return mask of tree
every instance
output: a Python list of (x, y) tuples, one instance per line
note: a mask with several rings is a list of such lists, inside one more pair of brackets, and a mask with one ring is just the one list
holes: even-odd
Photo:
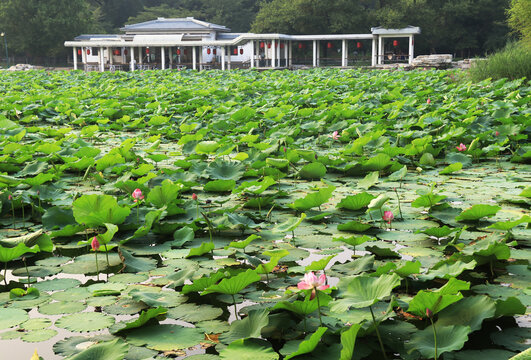
[(531, 0), (512, 0), (511, 5), (508, 11), (509, 19), (508, 17), (509, 26), (514, 30), (520, 34), (525, 43), (531, 46)]
[(24, 54), (30, 57), (38, 57), (65, 55), (67, 50), (64, 46), (64, 42), (82, 33), (88, 32), (97, 28), (93, 14), (85, 0), (4, 0), (0, 6), (0, 23), (9, 40), (9, 48), (16, 54)]

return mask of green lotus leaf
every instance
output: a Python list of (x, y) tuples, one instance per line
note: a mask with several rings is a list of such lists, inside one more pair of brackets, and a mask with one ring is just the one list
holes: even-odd
[(196, 153), (201, 154), (211, 154), (215, 152), (220, 146), (219, 142), (213, 141), (201, 141), (196, 145), (195, 149)]
[(497, 222), (489, 226), (489, 228), (491, 228), (506, 231), (510, 230), (519, 225), (524, 223), (527, 224), (531, 223), (531, 216), (527, 215), (523, 215), (520, 219), (513, 221)]
[(127, 207), (120, 207), (114, 197), (107, 195), (84, 195), (73, 202), (73, 211), (74, 217), (79, 224), (85, 224), (85, 226), (92, 227), (102, 226), (107, 223), (114, 224), (121, 224), (130, 213), (131, 209)]
[(389, 180), (394, 181), (399, 181), (403, 179), (407, 174), (407, 166), (404, 165), (403, 167), (389, 175), (388, 178)]
[(467, 263), (460, 261), (443, 260), (435, 265), (429, 270), (427, 274), (422, 275), (419, 277), (423, 279), (430, 280), (436, 278), (440, 278), (447, 279), (458, 276), (465, 270), (471, 270), (475, 268), (478, 263), (474, 260), (470, 261)]
[(165, 206), (168, 206), (174, 202), (184, 186), (183, 184), (175, 184), (170, 180), (167, 179), (162, 182), (161, 186), (156, 186), (152, 188), (147, 196), (146, 201), (152, 204), (158, 208), (161, 208)]
[(229, 192), (233, 190), (236, 184), (235, 180), (214, 180), (207, 183), (206, 183), (203, 189), (207, 192)]
[[(286, 301), (279, 301), (272, 309), (284, 309), (299, 315), (304, 316), (308, 315), (316, 311), (319, 307), (319, 305), (323, 306), (327, 306), (332, 299), (332, 297), (322, 291), (318, 291), (316, 297), (310, 300), (310, 296), (306, 296), (303, 301), (297, 300), (292, 302)], [(319, 301), (317, 301), (317, 296), (319, 297)]]
[(463, 168), (463, 164), (459, 162), (455, 162), (457, 163), (453, 163), (445, 167), (443, 170), (439, 171), (439, 174), (442, 175), (446, 175), (451, 174), (460, 170)]
[(120, 252), (124, 260), (125, 270), (129, 272), (143, 272), (152, 270), (157, 267), (157, 260), (149, 258), (139, 257), (134, 256), (128, 251), (120, 247)]
[(275, 226), (271, 231), (274, 233), (286, 233), (294, 231), (302, 222), (306, 217), (306, 213), (302, 213), (300, 218), (292, 217), (290, 218), (286, 221)]
[(8, 308), (0, 308), (0, 329), (3, 330), (21, 324), (29, 319), (28, 313), (22, 309)]
[(496, 344), (513, 351), (526, 351), (529, 347), (529, 340), (531, 337), (531, 329), (522, 327), (513, 327), (509, 328), (507, 327), (500, 331), (496, 331), (491, 334), (491, 338), (494, 344)]
[(419, 164), (422, 166), (430, 166), (432, 167), (436, 165), (436, 162), (432, 154), (430, 153), (424, 153), (419, 160)]
[(426, 208), (430, 208), (436, 205), (443, 200), (447, 198), (447, 197), (443, 195), (431, 194), (426, 194), (420, 196), (411, 203), (411, 206), (417, 208), (422, 207)]
[(159, 351), (170, 351), (183, 349), (198, 345), (204, 338), (203, 332), (195, 328), (186, 328), (181, 326), (170, 324), (161, 324), (157, 325), (145, 326), (132, 330), (126, 337), (128, 343), (138, 346), (146, 346), (147, 348)]
[(186, 294), (192, 292), (200, 292), (213, 285), (225, 277), (224, 272), (216, 272), (207, 276), (194, 280), (192, 285), (184, 285), (181, 291), (182, 294)]
[(261, 194), (271, 186), (276, 184), (276, 180), (275, 180), (270, 176), (266, 176), (260, 181), (251, 181), (243, 182), (239, 187), (234, 190), (234, 193), (238, 193), (238, 194), (243, 192), (247, 193), (251, 193), (257, 195)]
[(325, 203), (329, 201), (332, 196), (333, 191), (337, 188), (334, 186), (327, 186), (329, 187), (319, 189), (317, 192), (308, 194), (304, 198), (298, 199), (293, 203), (287, 205), (294, 209), (299, 211), (303, 211), (308, 210), (315, 207), (318, 207)]
[(324, 270), (329, 263), (335, 256), (336, 255), (330, 255), (330, 256), (314, 261), (305, 267), (305, 272), (313, 271), (317, 271)]
[(17, 246), (8, 248), (4, 247), (0, 245), (0, 262), (6, 263), (15, 259), (23, 255), (28, 252), (35, 253), (39, 252), (39, 247), (35, 246), (31, 248), (27, 247), (24, 243), (19, 243)]
[(346, 330), (341, 332), (341, 344), (342, 348), (340, 358), (340, 360), (351, 360), (354, 353), (355, 345), (356, 338), (359, 330), (360, 330), (361, 326), (360, 324), (353, 324)]
[[(114, 304), (104, 306), (103, 309), (105, 313), (113, 315), (134, 315), (147, 308), (148, 306), (142, 302), (133, 300), (131, 299), (123, 298), (119, 300)], [(118, 291), (118, 295), (120, 294)]]
[(306, 339), (301, 342), (298, 347), (297, 351), (294, 352), (285, 357), (285, 360), (288, 360), (299, 355), (311, 353), (317, 346), (323, 334), (327, 331), (327, 327), (319, 327), (316, 332), (306, 337)]
[(116, 339), (115, 337), (108, 335), (97, 335), (92, 337), (78, 336), (73, 336), (59, 341), (53, 345), (53, 349), (56, 354), (63, 356), (71, 356), (76, 354), (82, 351), (95, 344)]
[(189, 253), (186, 256), (186, 258), (197, 256), (201, 256), (205, 254), (210, 252), (215, 249), (215, 246), (213, 242), (203, 242), (199, 247), (190, 249)]
[(495, 239), (489, 238), (479, 240), (479, 241), (471, 245), (466, 246), (462, 251), (463, 254), (468, 255), (474, 256), (474, 257), (478, 263), (486, 262), (480, 258), (487, 257), (494, 257), (499, 260), (505, 260), (509, 259), (511, 251), (509, 247), (503, 240), (499, 241)]
[(422, 290), (420, 290), (412, 299), (409, 304), (408, 312), (422, 317), (426, 317), (426, 309), (429, 309), (435, 314), (439, 312), (443, 309), (456, 302), (457, 302), (463, 298), (463, 295), (460, 293), (454, 295), (450, 294), (442, 294), (437, 292), (433, 292)]
[(171, 307), (175, 307), (182, 303), (186, 302), (187, 299), (188, 298), (174, 291), (164, 291), (156, 292), (144, 291), (137, 289), (133, 289), (129, 294), (134, 300), (141, 301), (148, 305), (152, 307), (163, 307), (167, 308)]
[(52, 321), (46, 318), (33, 318), (28, 320), (20, 325), (20, 328), (26, 330), (37, 330), (44, 329), (52, 325)]
[(365, 176), (362, 180), (359, 181), (357, 185), (359, 188), (367, 190), (379, 182), (379, 172), (377, 171), (373, 171), (375, 172), (371, 172)]
[(364, 232), (370, 229), (372, 226), (368, 224), (364, 224), (354, 220), (349, 222), (342, 224), (337, 225), (338, 230), (343, 231), (361, 233), (359, 232)]
[[(467, 340), (470, 330), (469, 326), (453, 325), (442, 327), (436, 326), (437, 340), (437, 351), (438, 355), (447, 352), (455, 351), (461, 349)], [(430, 326), (425, 329), (417, 332), (413, 335), (410, 342), (405, 345), (408, 347), (410, 353), (416, 350), (426, 359), (431, 359), (435, 357), (435, 346), (432, 326)]]
[(313, 179), (321, 179), (325, 176), (327, 171), (325, 166), (320, 162), (313, 162), (303, 166), (300, 170), (298, 174), (301, 178), (310, 180)]
[(460, 325), (469, 326), (472, 332), (481, 329), (481, 325), (484, 320), (495, 316), (496, 308), (495, 302), (490, 299), (489, 297), (480, 295), (482, 296), (473, 296), (467, 297), (447, 307), (439, 313), (438, 319), (436, 323), (437, 327), (441, 326)]
[(18, 300), (22, 299), (26, 300), (39, 298), (40, 294), (39, 290), (33, 287), (30, 287), (26, 289), (17, 288), (11, 289), (9, 292), (9, 298), (13, 300)]
[(475, 205), (463, 211), (460, 215), (455, 218), (456, 221), (475, 221), (480, 219), (484, 217), (491, 217), (495, 215), (501, 208), (500, 206), (488, 205), (478, 204), (480, 205)]
[(403, 278), (409, 276), (413, 274), (418, 274), (420, 273), (421, 263), (420, 261), (406, 261), (405, 265), (402, 266), (395, 269), (395, 273), (396, 273), (401, 277)]
[(358, 236), (342, 237), (337, 237), (333, 238), (333, 241), (341, 241), (345, 243), (354, 247), (355, 247), (368, 241), (373, 241), (377, 239), (364, 235), (362, 236)]
[(61, 268), (53, 267), (31, 266), (20, 268), (13, 270), (12, 275), (20, 277), (24, 277), (28, 276), (35, 277), (46, 278), (44, 277), (55, 275), (61, 272)]
[(274, 351), (269, 342), (263, 340), (253, 339), (241, 339), (235, 341), (225, 348), (220, 353), (220, 359), (233, 360), (231, 359), (246, 360), (279, 360), (279, 354)]
[(55, 326), (66, 329), (73, 332), (85, 332), (96, 331), (104, 329), (109, 327), (113, 325), (115, 321), (113, 317), (99, 313), (91, 312), (93, 313), (85, 312), (64, 316), (59, 319), (55, 322)]
[(529, 186), (525, 188), (519, 195), (520, 196), (528, 198), (531, 198), (531, 186)]
[(457, 228), (450, 228), (445, 225), (446, 226), (440, 227), (435, 227), (422, 230), (419, 232), (426, 234), (426, 235), (435, 237), (439, 239), (446, 237), (452, 233), (461, 229)]
[(254, 270), (248, 269), (248, 270), (230, 278), (222, 279), (220, 283), (212, 285), (206, 288), (201, 294), (202, 295), (213, 293), (219, 293), (223, 294), (234, 295), (238, 293), (246, 287), (251, 284), (255, 282), (260, 281), (260, 276)]
[(138, 318), (132, 321), (128, 322), (120, 322), (111, 327), (109, 331), (113, 334), (117, 334), (121, 332), (141, 327), (153, 319), (157, 319), (164, 318), (168, 310), (162, 307), (158, 307), (156, 308), (151, 308), (146, 311), (142, 311)]
[(96, 170), (98, 171), (102, 171), (110, 167), (115, 165), (124, 163), (126, 161), (122, 155), (115, 153), (108, 153), (96, 161)]
[(118, 360), (123, 360), (129, 350), (128, 344), (121, 339), (116, 339), (112, 341), (103, 342), (95, 344), (71, 357), (67, 358), (69, 360), (90, 360), (95, 359)]
[(337, 206), (337, 208), (342, 208), (355, 211), (362, 209), (368, 206), (371, 201), (376, 198), (376, 197), (366, 192), (363, 192), (352, 196), (348, 196), (341, 200), (341, 201)]
[(206, 174), (212, 179), (229, 180), (239, 180), (242, 176), (244, 172), (245, 168), (241, 163), (229, 161), (223, 161), (219, 159), (211, 163), (210, 163), (206, 170)]
[(389, 166), (392, 162), (387, 154), (381, 153), (380, 153), (375, 156), (362, 163), (364, 170), (369, 171), (379, 171), (383, 170)]
[(230, 242), (228, 246), (225, 247), (225, 249), (227, 249), (231, 247), (241, 249), (245, 249), (252, 241), (257, 239), (261, 239), (261, 237), (257, 235), (253, 234), (241, 241), (234, 241)]
[(225, 343), (231, 343), (239, 339), (256, 338), (261, 338), (261, 330), (269, 324), (269, 310), (263, 309), (259, 310), (250, 311), (248, 316), (241, 320), (237, 320), (231, 323), (229, 332), (224, 334), (220, 338), (220, 340)]
[(52, 338), (58, 334), (57, 330), (51, 329), (41, 329), (39, 330), (33, 330), (26, 333), (21, 336), (21, 340), (25, 342), (30, 342), (32, 343), (37, 342), (41, 342), (46, 341)]
[(526, 306), (522, 304), (522, 302), (516, 297), (509, 297), (503, 300), (503, 299), (496, 301), (496, 317), (507, 316), (521, 315), (525, 314), (526, 310)]
[(217, 318), (221, 316), (224, 311), (220, 308), (205, 304), (200, 305), (196, 305), (191, 303), (186, 303), (170, 309), (168, 312), (168, 317), (173, 319), (185, 321), (194, 323), (202, 321), (212, 320)]
[(331, 302), (331, 310), (335, 312), (344, 312), (351, 308), (361, 308), (370, 306), (383, 299), (391, 295), (393, 289), (400, 285), (400, 277), (396, 274), (390, 275), (382, 275), (378, 277), (362, 276), (341, 279), (338, 287), (340, 290), (338, 296), (339, 298)]

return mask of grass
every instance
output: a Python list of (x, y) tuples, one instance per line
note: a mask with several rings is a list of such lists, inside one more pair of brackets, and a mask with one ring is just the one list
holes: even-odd
[(470, 70), (470, 75), (473, 80), (480, 81), (489, 78), (495, 80), (503, 78), (514, 79), (518, 79), (524, 77), (531, 80), (531, 47), (521, 42), (510, 43), (502, 50), (490, 56), (485, 60), (480, 60), (473, 64)]

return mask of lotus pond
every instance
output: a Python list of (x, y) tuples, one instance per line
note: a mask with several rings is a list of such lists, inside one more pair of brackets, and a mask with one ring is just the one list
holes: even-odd
[(0, 349), (10, 359), (29, 359), (36, 348), (43, 359), (152, 359), (173, 358), (204, 359), (508, 359), (529, 348), (530, 260), (531, 147), (528, 142), (531, 118), (531, 83), (522, 80), (473, 83), (457, 80), (461, 73), (441, 71), (398, 72), (324, 69), (300, 72), (206, 71), (124, 73), (40, 72), (0, 73), (0, 260), (2, 264), (0, 303)]

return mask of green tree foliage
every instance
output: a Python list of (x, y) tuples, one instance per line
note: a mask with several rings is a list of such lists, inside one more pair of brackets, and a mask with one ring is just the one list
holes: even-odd
[(1, 31), (6, 33), (10, 49), (16, 54), (23, 54), (32, 57), (55, 56), (65, 54), (64, 41), (69, 40), (80, 34), (96, 28), (93, 22), (93, 14), (85, 0), (3, 0), (0, 4), (0, 21)]
[(508, 18), (510, 27), (521, 35), (523, 40), (527, 45), (531, 46), (531, 0), (512, 0), (511, 5), (508, 11), (509, 19)]

